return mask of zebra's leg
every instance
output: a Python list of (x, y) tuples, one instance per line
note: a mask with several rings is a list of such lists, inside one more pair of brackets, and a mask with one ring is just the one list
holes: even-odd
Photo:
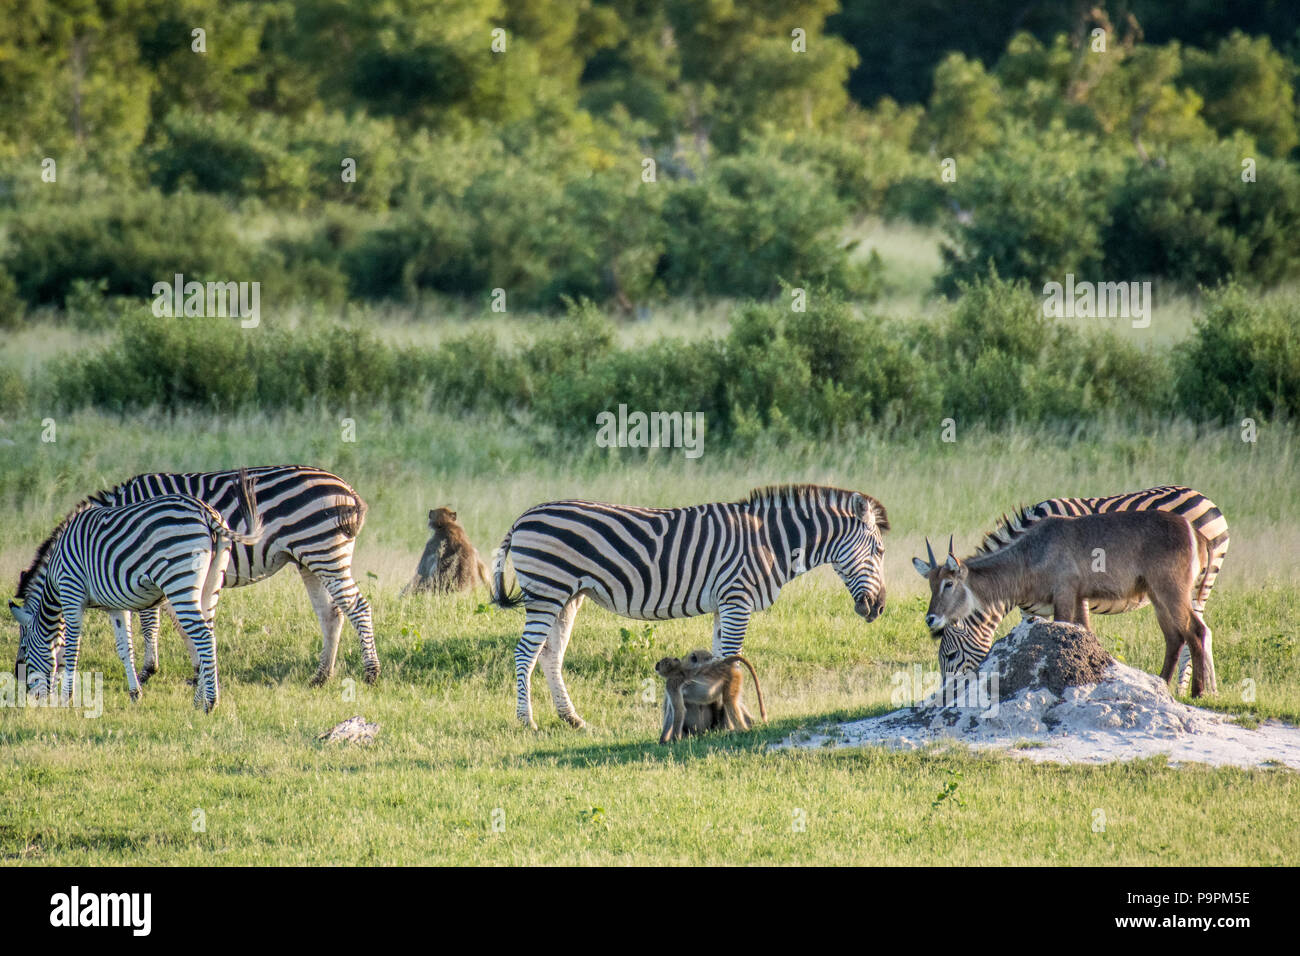
[(139, 701), (141, 694), (141, 684), (135, 669), (134, 652), (131, 633), (131, 616), (129, 611), (110, 611), (110, 620), (114, 629), (116, 648), (125, 670), (129, 696), (132, 701)]
[(1084, 598), (1080, 597), (1077, 601), (1074, 613), (1075, 621), (1086, 630), (1092, 631), (1089, 602)]
[(366, 683), (374, 683), (380, 675), (380, 665), (376, 650), (373, 630), (371, 606), (361, 593), (358, 586), (349, 572), (322, 575), (319, 570), (313, 569), (337, 607), (345, 614), (358, 633), (361, 645)]
[(526, 606), (524, 631), (515, 649), (515, 664), (517, 699), (517, 718), (524, 726), (537, 729), (532, 710), (530, 687), (531, 676), (542, 648), (564, 606), (561, 602), (534, 598)]
[(191, 676), (186, 679), (186, 684), (192, 686), (197, 683), (199, 672), (199, 656), (192, 639), (176, 612), (170, 601), (163, 601), (163, 606), (184, 642), (193, 667)]
[(746, 602), (727, 602), (720, 605), (715, 615), (713, 641), (713, 653), (715, 657), (724, 657), (740, 653), (742, 648), (752, 610)]
[(203, 615), (202, 591), (196, 588), (192, 594), (169, 595), (169, 599), (183, 630), (189, 637), (198, 655), (199, 661), (199, 670), (194, 693), (194, 706), (210, 713), (219, 700), (219, 690), (215, 643), (212, 625)]
[(160, 625), (160, 609), (156, 606), (139, 611), (139, 617), (144, 655), (142, 666), (139, 676), (139, 681), (142, 685), (154, 674), (158, 671), (159, 664), (157, 639)]
[(580, 729), (586, 726), (585, 721), (578, 715), (570, 698), (562, 676), (563, 659), (576, 615), (585, 597), (579, 594), (571, 598), (558, 613), (540, 650), (540, 662), (559, 716), (569, 724)]
[(61, 678), (61, 701), (65, 703), (71, 700), (75, 688), (79, 651), (79, 644), (82, 626), (84, 609), (79, 601), (64, 603), (64, 612), (66, 631), (66, 640)]
[(300, 565), (298, 569), (319, 622), (323, 637), (322, 651), (317, 671), (310, 681), (311, 686), (319, 686), (327, 682), (334, 672), (337, 653), (344, 617), (343, 613), (335, 604), (317, 574)]

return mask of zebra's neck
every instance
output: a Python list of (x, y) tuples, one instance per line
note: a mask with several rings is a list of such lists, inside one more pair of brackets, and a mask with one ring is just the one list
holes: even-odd
[(761, 521), (758, 531), (759, 543), (772, 553), (772, 576), (783, 586), (799, 574), (829, 561), (827, 536), (821, 532), (806, 506), (791, 501), (775, 500), (767, 502), (759, 509), (750, 508), (750, 513)]

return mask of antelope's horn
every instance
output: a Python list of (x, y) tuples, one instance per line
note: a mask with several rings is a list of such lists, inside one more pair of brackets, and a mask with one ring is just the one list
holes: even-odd
[(925, 543), (926, 543), (928, 560), (931, 567), (936, 567), (937, 563), (931, 546), (927, 536)]
[(950, 535), (950, 540), (948, 552), (949, 556), (954, 556), (953, 545), (953, 535)]

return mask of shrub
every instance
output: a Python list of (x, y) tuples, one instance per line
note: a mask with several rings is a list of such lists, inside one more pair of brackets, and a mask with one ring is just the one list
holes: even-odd
[(1042, 315), (1042, 301), (1024, 280), (1004, 280), (994, 276), (962, 287), (962, 296), (935, 333), (922, 333), (922, 339), (928, 337), (943, 379), (944, 413), (962, 422), (980, 421), (994, 426), (1010, 421), (1062, 421), (1136, 410), (1159, 412), (1168, 407), (1172, 373), (1166, 360), (1119, 339), (1113, 332), (1076, 329)]
[(1257, 156), (1256, 182), (1242, 182), (1242, 160), (1248, 153), (1243, 145), (1223, 143), (1213, 146), (1172, 150), (1165, 165), (1131, 163), (1110, 199), (1109, 225), (1104, 237), (1106, 268), (1112, 275), (1165, 276), (1183, 283), (1213, 285), (1232, 277), (1269, 284), (1300, 271), (1300, 174), (1291, 163)]
[(0, 265), (0, 328), (16, 328), (22, 325), (26, 309), (26, 304), (19, 294), (18, 286), (14, 278), (6, 268)]
[(1177, 352), (1178, 373), (1177, 384), (1180, 407), (1193, 416), (1227, 421), (1240, 414), (1276, 418), (1300, 416), (1300, 307), (1289, 297), (1256, 298), (1234, 284), (1211, 293), (1205, 314), (1198, 320), (1194, 337)]
[(171, 280), (174, 273), (183, 273), (187, 280), (244, 281), (256, 267), (256, 255), (239, 241), (225, 206), (210, 197), (187, 194), (165, 196), (153, 190), (135, 192), (127, 191), (84, 200), (74, 205), (41, 204), (30, 208), (11, 220), (8, 251), (1, 266), (13, 275), (20, 295), (30, 304), (62, 304), (78, 279), (107, 282), (102, 291), (110, 295), (149, 298), (154, 282)]
[(959, 170), (952, 197), (969, 216), (948, 223), (949, 242), (941, 249), (946, 266), (937, 283), (942, 291), (951, 295), (959, 285), (987, 272), (990, 262), (998, 275), (1039, 284), (1049, 280), (1061, 281), (1067, 272), (1086, 273), (1102, 261), (1102, 231), (1107, 217), (1106, 192), (1117, 171), (1114, 160), (1096, 156), (1080, 138), (1061, 133), (1039, 142), (1026, 136), (1012, 137), (970, 169)]
[(670, 292), (765, 297), (775, 294), (783, 278), (799, 286), (823, 285), (839, 289), (854, 290), (857, 281), (845, 250), (836, 239), (836, 231), (845, 223), (846, 211), (829, 186), (813, 169), (758, 155), (746, 154), (714, 161), (697, 182), (674, 182), (664, 201), (663, 214), (666, 249), (659, 273)]

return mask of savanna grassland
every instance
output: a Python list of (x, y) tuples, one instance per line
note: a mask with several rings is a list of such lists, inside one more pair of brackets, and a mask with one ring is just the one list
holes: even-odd
[[(1120, 423), (1063, 431), (1021, 428), (958, 434), (958, 441), (867, 435), (824, 445), (761, 445), (743, 454), (709, 450), (694, 462), (678, 451), (638, 452), (574, 447), (549, 455), (508, 420), (381, 412), (357, 418), (356, 443), (343, 443), (335, 416), (322, 413), (113, 417), (87, 410), (59, 420), (58, 441), (6, 456), (0, 466), (0, 579), (12, 583), (41, 538), (80, 494), (145, 469), (213, 469), (241, 462), (310, 461), (347, 476), (372, 506), (356, 554), (356, 574), (372, 604), (384, 674), (374, 687), (361, 682), (356, 634), (345, 628), (335, 680), (309, 689), (320, 634), (297, 575), (287, 571), (258, 586), (225, 591), (217, 620), (223, 695), (218, 711), (205, 717), (191, 707), (188, 658), (169, 622), (162, 636), (163, 666), (137, 705), (129, 703), (105, 615), (94, 615), (83, 645), (82, 668), (104, 673), (103, 716), (89, 720), (78, 711), (0, 708), (0, 854), (6, 861), (54, 864), (237, 863), (1094, 863), (1256, 864), (1292, 862), (1300, 848), (1300, 777), (1288, 771), (1168, 767), (1161, 761), (1094, 767), (1039, 765), (1009, 757), (930, 752), (765, 752), (766, 744), (826, 722), (887, 711), (895, 672), (933, 663), (934, 647), (922, 624), (922, 584), (909, 565), (924, 540), (952, 533), (964, 553), (1001, 510), (1054, 493), (1099, 493), (1178, 481), (1209, 492), (1231, 521), (1233, 543), (1207, 614), (1214, 636), (1221, 695), (1209, 705), (1251, 719), (1300, 720), (1300, 647), (1297, 643), (1298, 439), (1291, 429), (1264, 429), (1252, 445), (1236, 431)], [(451, 503), (479, 549), (489, 553), (519, 511), (538, 501), (572, 495), (661, 506), (739, 497), (758, 484), (799, 479), (868, 490), (886, 502), (894, 527), (887, 544), (888, 607), (874, 624), (861, 622), (836, 576), (824, 567), (789, 585), (772, 609), (754, 618), (745, 647), (763, 679), (771, 720), (753, 731), (658, 747), (659, 704), (644, 693), (656, 658), (709, 643), (707, 618), (647, 625), (584, 607), (566, 659), (569, 688), (590, 728), (576, 732), (557, 720), (541, 676), (533, 682), (538, 733), (514, 723), (512, 656), (523, 614), (485, 607), (486, 592), (439, 598), (399, 598), (422, 545), (427, 508)], [(1164, 644), (1148, 609), (1095, 623), (1107, 648), (1146, 671), (1158, 668)], [(320, 743), (316, 735), (358, 712), (382, 728), (370, 747)], [(0, 658), (15, 654), (17, 627), (0, 626)], [(1091, 830), (1096, 807), (1106, 811), (1106, 832)], [(1256, 700), (1242, 699), (1245, 679), (1255, 681)], [(951, 782), (956, 796), (935, 802)]]

